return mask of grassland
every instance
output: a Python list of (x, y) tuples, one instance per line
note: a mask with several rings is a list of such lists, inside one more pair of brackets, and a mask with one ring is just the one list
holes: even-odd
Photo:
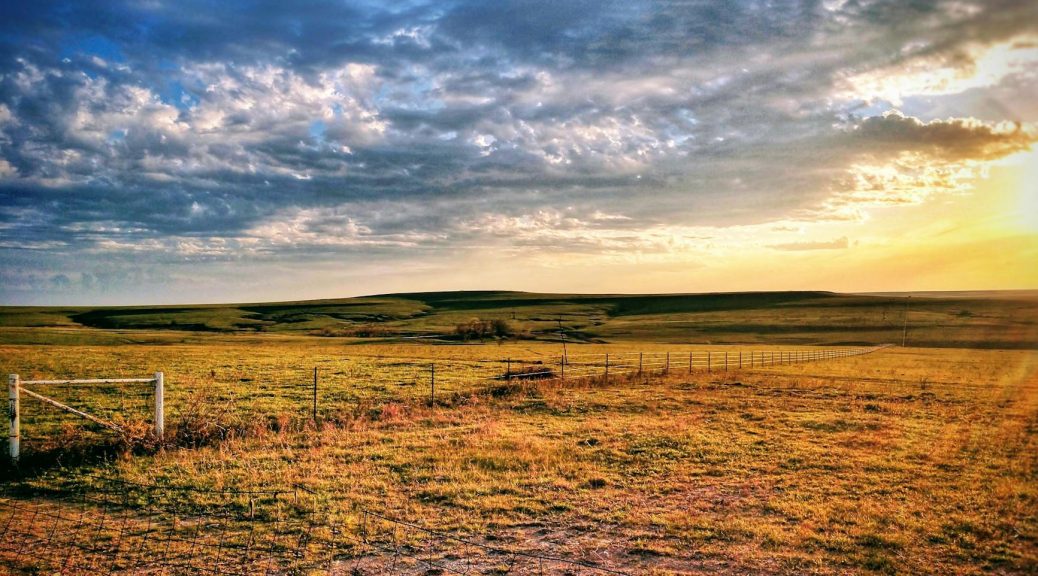
[[(83, 326), (83, 310), (27, 311), (0, 330), (0, 371), (33, 378), (132, 376), (166, 372), (169, 438), (162, 447), (116, 436), (23, 400), (25, 458), (20, 468), (2, 471), (7, 487), (96, 489), (96, 476), (190, 490), (259, 490), (297, 485), (321, 495), (324, 511), (356, 529), (358, 507), (380, 510), (409, 522), (477, 540), (493, 534), (496, 545), (588, 560), (633, 574), (744, 574), (1034, 573), (1038, 566), (1038, 352), (1033, 349), (1033, 301), (1024, 299), (950, 298), (917, 307), (910, 337), (932, 330), (941, 347), (888, 348), (872, 354), (804, 364), (687, 371), (687, 354), (812, 349), (789, 343), (824, 333), (834, 342), (857, 342), (887, 333), (818, 327), (862, 325), (876, 309), (871, 297), (785, 295), (764, 305), (726, 296), (693, 310), (686, 296), (617, 304), (567, 301), (570, 355), (610, 354), (615, 366), (633, 362), (639, 352), (673, 360), (671, 373), (512, 382), (498, 379), (509, 370), (556, 368), (562, 344), (549, 338), (557, 309), (532, 294), (507, 307), (487, 294), (446, 305), (449, 295), (415, 297), (421, 315), (380, 321), (432, 333), (466, 317), (511, 313), (534, 326), (532, 340), (432, 344), (388, 338), (316, 337), (304, 329), (173, 330), (153, 325)], [(149, 408), (146, 390), (54, 386), (42, 393), (113, 418), (134, 431), (146, 428)], [(320, 376), (318, 419), (311, 421), (313, 368)], [(811, 331), (767, 332), (784, 317)], [(742, 341), (728, 347), (700, 340), (707, 332)], [(428, 368), (437, 365), (437, 401), (429, 403)], [(412, 314), (382, 300), (383, 313)], [(976, 348), (947, 347), (957, 341), (972, 342)], [(939, 335), (941, 322), (960, 322)]]
[[(209, 418), (220, 418), (224, 427), (239, 428), (261, 421), (275, 427), (312, 418), (314, 370), (318, 377), (318, 417), (324, 421), (343, 421), (390, 403), (411, 403), (427, 400), (434, 389), (437, 402), (449, 404), (506, 384), (508, 373), (545, 372), (547, 376), (561, 376), (561, 344), (533, 341), (460, 345), (422, 345), (414, 343), (344, 344), (335, 339), (309, 337), (241, 335), (209, 338), (203, 343), (134, 344), (78, 346), (0, 345), (0, 374), (17, 374), (25, 381), (40, 379), (144, 377), (161, 370), (165, 373), (167, 410), (174, 421), (202, 410)], [(667, 354), (671, 356), (674, 371), (685, 371), (692, 352), (697, 370), (703, 370), (707, 352), (713, 349), (715, 369), (720, 371), (724, 347), (634, 343), (569, 345), (569, 379), (582, 375), (604, 376), (604, 354), (610, 354), (612, 376), (636, 370), (643, 351), (645, 373), (661, 371)], [(149, 386), (92, 386), (34, 385), (30, 388), (71, 406), (108, 419), (128, 417), (148, 418), (152, 393)], [(68, 419), (48, 406), (30, 400), (22, 409), (23, 435), (27, 446), (34, 449), (69, 448), (72, 441), (87, 444), (104, 437), (80, 429), (59, 433)], [(731, 348), (731, 369), (737, 368), (739, 354), (751, 355), (780, 349), (757, 345)], [(812, 347), (784, 347), (780, 350), (809, 351)]]
[[(236, 420), (236, 411), (205, 414), (224, 425), (252, 424), (216, 442), (124, 456), (103, 463), (78, 460), (38, 468), (22, 479), (36, 485), (90, 483), (89, 473), (180, 487), (260, 489), (295, 484), (335, 496), (328, 501), (346, 516), (356, 503), (393, 512), (415, 522), (460, 535), (493, 533), (506, 544), (580, 557), (593, 548), (614, 567), (637, 573), (978, 573), (982, 572), (1025, 573), (1038, 569), (1038, 480), (1038, 354), (1027, 350), (897, 349), (835, 361), (715, 374), (675, 372), (670, 377), (614, 378), (609, 382), (531, 383), (493, 395), (461, 390), (451, 401), (429, 406), (407, 387), (369, 391), (361, 382), (317, 430), (305, 423), (306, 396), (249, 396), (243, 392), (261, 380), (293, 379), (296, 364), (305, 361), (335, 365), (343, 348), (320, 338), (304, 344), (290, 339), (263, 347), (224, 344), (69, 348), (57, 356), (51, 347), (11, 346), (3, 348), (4, 369), (29, 365), (57, 375), (90, 372), (117, 364), (144, 370), (163, 365), (170, 373), (171, 389), (231, 388), (251, 416)], [(486, 356), (534, 357), (550, 344), (526, 343), (485, 346), (394, 346), (345, 348), (385, 359), (404, 350), (409, 356), (473, 361)], [(173, 404), (190, 405), (189, 397), (175, 397)], [(172, 426), (182, 425), (188, 414), (178, 414)], [(622, 344), (609, 347), (615, 354), (630, 347)], [(271, 420), (254, 420), (263, 411)]]
[(953, 293), (947, 296), (848, 295), (823, 292), (789, 292), (665, 295), (577, 295), (510, 292), (447, 292), (405, 294), (304, 302), (227, 305), (83, 308), (67, 307), (0, 307), (0, 342), (74, 344), (144, 342), (199, 341), (210, 335), (229, 334), (336, 335), (345, 341), (449, 337), (457, 325), (473, 318), (508, 320), (533, 339), (557, 339), (560, 320), (569, 340), (592, 342), (643, 341), (685, 343), (758, 343), (816, 345), (875, 344), (900, 341), (907, 308), (910, 340), (915, 346), (1034, 348), (1038, 339), (1038, 292)]

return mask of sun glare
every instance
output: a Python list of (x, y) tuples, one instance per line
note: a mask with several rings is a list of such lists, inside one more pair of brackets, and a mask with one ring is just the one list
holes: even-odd
[(1026, 231), (1032, 233), (1038, 233), (1038, 150), (1031, 150), (1025, 153), (1021, 154), (1022, 166), (1017, 180), (1016, 197), (1017, 210), (1015, 223), (1020, 226)]

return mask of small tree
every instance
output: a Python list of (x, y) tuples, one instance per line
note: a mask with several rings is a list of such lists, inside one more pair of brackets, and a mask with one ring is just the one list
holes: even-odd
[(486, 320), (474, 318), (467, 321), (457, 324), (455, 328), (455, 334), (465, 340), (476, 338), (482, 340), (492, 337), (502, 339), (509, 338), (515, 336), (517, 332), (513, 324), (505, 319)]
[(492, 321), (492, 328), (494, 335), (500, 338), (509, 338), (515, 335), (516, 331), (512, 323), (504, 319), (496, 319)]

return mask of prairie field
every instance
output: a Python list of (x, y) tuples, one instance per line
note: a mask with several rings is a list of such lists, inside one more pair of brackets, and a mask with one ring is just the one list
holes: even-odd
[(981, 574), (1038, 576), (1038, 101), (1038, 0), (593, 1), (7, 1), (0, 17), (0, 376), (8, 381), (7, 430), (0, 441), (0, 576), (661, 576)]
[[(362, 509), (444, 534), (515, 550), (536, 551), (630, 574), (767, 573), (1033, 573), (1038, 565), (1038, 353), (1032, 350), (889, 348), (858, 356), (787, 365), (735, 366), (736, 353), (813, 350), (786, 346), (696, 346), (639, 342), (569, 345), (571, 358), (610, 353), (615, 367), (644, 354), (645, 371), (616, 372), (607, 380), (599, 374), (501, 382), (507, 370), (555, 365), (562, 353), (559, 342), (515, 342), (482, 345), (344, 344), (333, 339), (265, 336), (211, 338), (203, 343), (62, 346), (6, 345), (0, 348), (2, 369), (25, 379), (146, 375), (166, 371), (169, 441), (163, 446), (122, 445), (103, 432), (23, 398), (23, 466), (5, 471), (9, 485), (42, 502), (50, 490), (87, 491), (120, 481), (206, 495), (223, 491), (301, 490), (319, 495), (321, 514), (340, 520), (344, 536), (361, 530)], [(48, 393), (64, 402), (148, 421), (147, 389), (134, 396), (115, 389), (58, 387)], [(467, 559), (467, 570), (449, 566), (452, 546), (443, 546), (418, 573), (505, 573), (499, 562)], [(403, 573), (355, 550), (342, 552), (342, 574)], [(733, 358), (729, 371), (698, 365), (707, 350)], [(436, 401), (430, 402), (425, 363), (440, 370)], [(33, 573), (32, 563), (0, 553), (11, 570)], [(318, 419), (311, 420), (313, 368), (318, 367)], [(665, 375), (658, 362), (669, 353), (671, 366)], [(200, 536), (219, 541), (223, 532)]]

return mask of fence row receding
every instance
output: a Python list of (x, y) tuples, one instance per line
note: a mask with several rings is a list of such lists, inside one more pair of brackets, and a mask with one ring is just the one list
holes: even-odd
[[(574, 540), (559, 550), (531, 540), (521, 531), (490, 534), (487, 530), (437, 531), (402, 516), (346, 500), (342, 494), (318, 494), (301, 487), (255, 491), (205, 490), (141, 484), (91, 477), (83, 484), (43, 488), (14, 485), (0, 487), (0, 573), (103, 574), (319, 575), (411, 574), (491, 574), (587, 576), (639, 572), (636, 560), (618, 550), (601, 549), (602, 535), (587, 535), (598, 544), (584, 547)], [(392, 378), (429, 376), (429, 393), (435, 395), (438, 386), (476, 390), (483, 386), (501, 386), (503, 382), (549, 379), (556, 382), (697, 371), (712, 373), (834, 359), (870, 353), (883, 347), (805, 350), (588, 353), (575, 353), (553, 358), (492, 360), (461, 365), (462, 376), (452, 375), (451, 364), (442, 361), (426, 363), (387, 358), (364, 362), (363, 368), (377, 374), (379, 366), (396, 369)], [(22, 395), (86, 419), (106, 429), (117, 424), (38, 393), (26, 386), (66, 387), (152, 385), (148, 392), (154, 401), (154, 434), (162, 437), (165, 406), (163, 373), (150, 378), (87, 380), (22, 380), (10, 376), (12, 455), (17, 457), (19, 402)], [(317, 410), (319, 375), (314, 371), (313, 388), (297, 385)], [(356, 373), (343, 374), (341, 378), (355, 381)]]
[[(568, 353), (556, 356), (532, 355), (525, 357), (485, 359), (421, 359), (389, 356), (344, 358), (319, 371), (317, 367), (282, 371), (277, 374), (236, 375), (237, 381), (214, 382), (210, 389), (212, 403), (229, 406), (246, 406), (257, 415), (282, 413), (286, 406), (298, 406), (316, 421), (322, 408), (339, 409), (366, 400), (388, 401), (424, 398), (431, 404), (451, 395), (475, 393), (504, 384), (531, 381), (553, 381), (561, 383), (591, 379), (605, 381), (615, 377), (650, 376), (699, 372), (711, 374), (830, 360), (871, 353), (887, 346), (788, 350), (706, 350), (651, 352)], [(110, 417), (115, 413), (141, 409), (127, 400), (138, 397), (153, 410), (154, 434), (162, 438), (167, 403), (175, 413), (190, 391), (188, 385), (175, 385), (166, 400), (162, 372), (148, 378), (20, 380), (19, 375), (9, 375), (9, 455), (16, 460), (21, 450), (23, 420), (22, 395), (40, 402), (40, 411), (32, 424), (42, 430), (44, 420), (53, 427), (57, 411), (70, 413), (105, 429), (119, 431), (120, 427)], [(103, 409), (97, 403), (107, 397), (110, 405)], [(106, 388), (106, 394), (93, 393), (100, 387)]]

